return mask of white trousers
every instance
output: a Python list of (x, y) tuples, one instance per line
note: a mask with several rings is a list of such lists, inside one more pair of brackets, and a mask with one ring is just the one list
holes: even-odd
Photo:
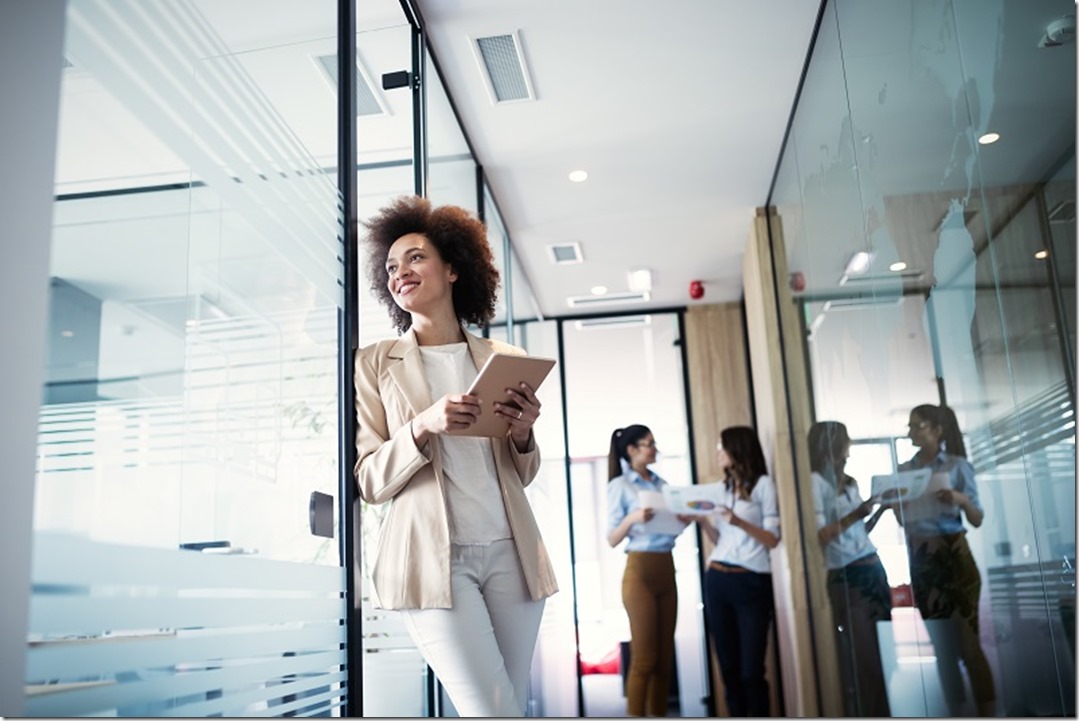
[(525, 715), (531, 664), (545, 601), (532, 601), (526, 585), (513, 541), (507, 538), (487, 545), (451, 545), (451, 582), (453, 605), (451, 609), (413, 609), (401, 611), (403, 620), (415, 644), (446, 690), (461, 717), (521, 717)]

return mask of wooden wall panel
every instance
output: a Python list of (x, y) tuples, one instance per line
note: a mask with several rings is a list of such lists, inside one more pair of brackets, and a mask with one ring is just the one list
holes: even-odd
[[(776, 483), (780, 506), (782, 543), (772, 553), (776, 611), (776, 625), (784, 683), (785, 712), (789, 716), (841, 716), (842, 710), (838, 668), (822, 551), (817, 543), (812, 495), (808, 488), (809, 466), (804, 440), (810, 423), (809, 391), (801, 333), (786, 284), (776, 285), (774, 277), (787, 279), (785, 246), (777, 223), (775, 244), (770, 244), (767, 210), (759, 208), (749, 237), (743, 263), (747, 331), (757, 430)], [(798, 493), (797, 478), (805, 479), (807, 493)]]
[(700, 484), (721, 479), (715, 449), (721, 429), (734, 425), (752, 425), (750, 385), (741, 308), (740, 303), (724, 303), (689, 307), (685, 316), (686, 348), (695, 452), (695, 462)]

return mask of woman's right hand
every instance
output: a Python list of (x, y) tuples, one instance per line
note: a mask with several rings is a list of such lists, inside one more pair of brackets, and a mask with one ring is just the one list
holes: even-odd
[(480, 401), (478, 396), (466, 394), (446, 394), (412, 420), (413, 437), (421, 448), (431, 435), (440, 435), (452, 430), (457, 431), (466, 429), (476, 422), (480, 413)]
[(633, 523), (645, 523), (651, 520), (655, 514), (655, 510), (651, 508), (643, 508), (638, 508), (638, 509), (629, 515)]

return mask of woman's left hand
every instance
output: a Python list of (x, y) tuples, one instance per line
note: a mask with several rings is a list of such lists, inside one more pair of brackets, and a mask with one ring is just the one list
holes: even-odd
[(495, 412), (507, 420), (510, 426), (510, 435), (519, 450), (524, 450), (527, 446), (532, 427), (539, 416), (541, 405), (533, 389), (525, 383), (521, 383), (520, 389), (506, 388), (508, 399), (518, 407), (504, 403), (495, 403)]

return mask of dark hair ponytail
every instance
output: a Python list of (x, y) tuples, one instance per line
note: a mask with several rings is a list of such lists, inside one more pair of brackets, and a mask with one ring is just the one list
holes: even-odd
[(608, 469), (609, 481), (623, 474), (620, 460), (629, 461), (627, 447), (635, 444), (652, 432), (648, 427), (638, 424), (634, 424), (623, 428), (617, 429), (612, 433), (608, 461)]
[(948, 406), (943, 404), (939, 406), (940, 416), (940, 424), (943, 430), (942, 437), (946, 452), (951, 455), (966, 458), (966, 452), (961, 430), (960, 430), (957, 418), (953, 410)]

